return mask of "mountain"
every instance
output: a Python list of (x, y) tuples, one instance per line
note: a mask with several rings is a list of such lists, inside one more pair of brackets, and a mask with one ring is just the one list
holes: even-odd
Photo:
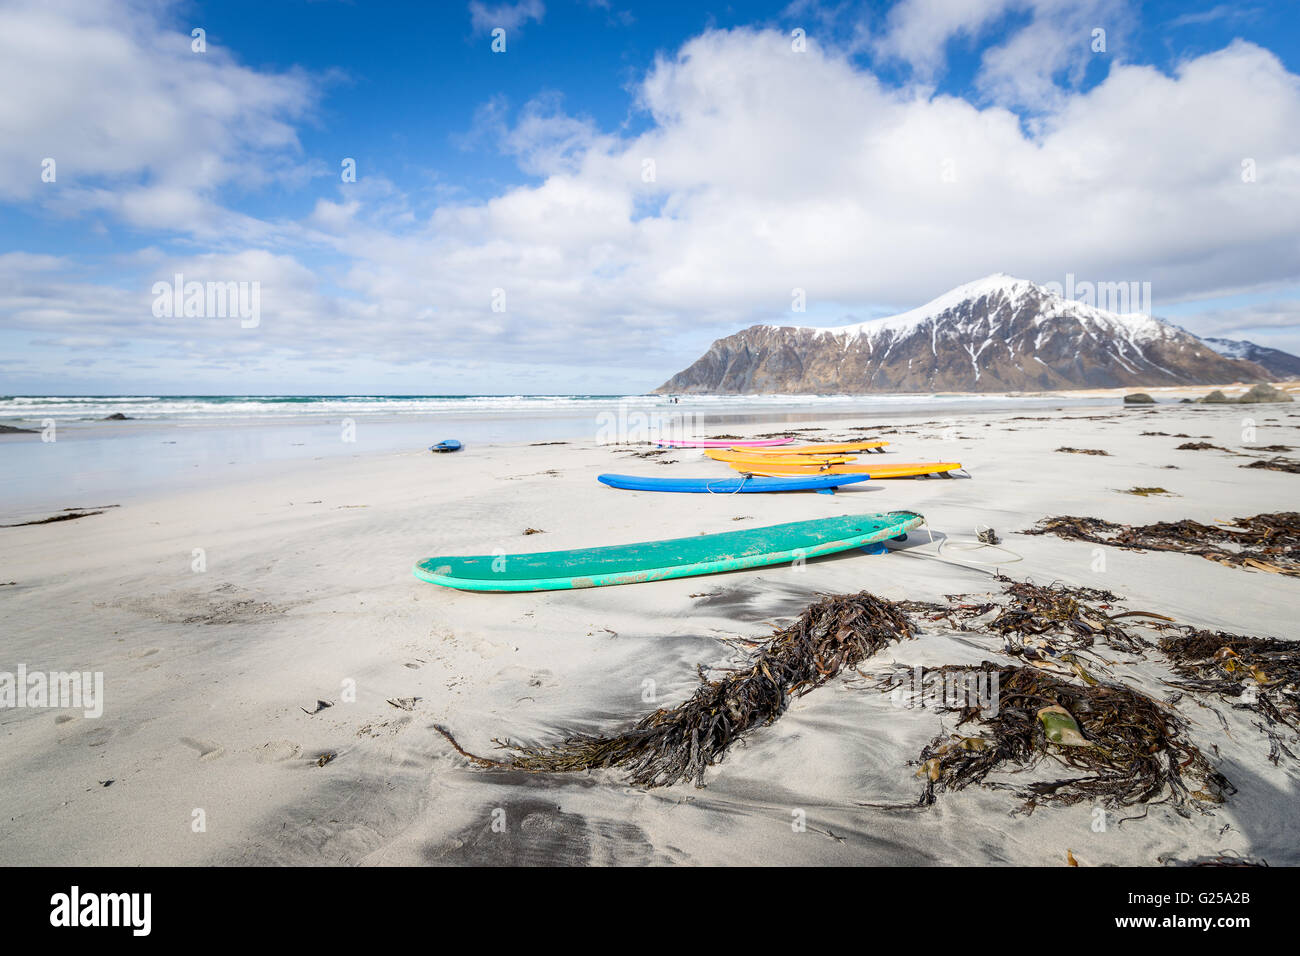
[(1233, 359), (1240, 359), (1251, 362), (1263, 368), (1275, 379), (1291, 379), (1300, 378), (1300, 357), (1278, 349), (1259, 345), (1250, 341), (1205, 337), (1203, 341), (1220, 354)]
[(910, 312), (834, 329), (757, 325), (715, 341), (706, 354), (655, 391), (663, 393), (832, 393), (972, 391), (987, 392), (1055, 390), (1064, 388), (1206, 384), (1269, 380), (1274, 377), (1253, 362), (1223, 356), (1190, 333), (1144, 314), (1115, 314), (1061, 296), (1025, 280), (997, 274), (957, 288)]

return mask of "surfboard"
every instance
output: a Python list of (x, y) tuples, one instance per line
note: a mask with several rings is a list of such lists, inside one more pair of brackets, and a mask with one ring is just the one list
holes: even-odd
[(660, 446), (712, 448), (727, 448), (735, 446), (750, 448), (775, 446), (787, 444), (794, 442), (793, 437), (781, 437), (783, 438), (752, 440), (683, 440), (661, 439), (656, 442)]
[(879, 451), (890, 443), (886, 441), (873, 441), (815, 444), (780, 448), (775, 451), (761, 448), (747, 449), (733, 446), (732, 450), (758, 455), (832, 455), (849, 453)]
[(932, 474), (943, 474), (963, 468), (960, 463), (949, 462), (857, 464), (834, 465), (823, 468), (813, 465), (763, 464), (732, 462), (730, 467), (741, 472), (764, 476), (787, 476), (828, 474), (837, 475), (868, 474), (872, 479), (916, 477)]
[(462, 447), (460, 440), (451, 439), (447, 439), (429, 447), (430, 452), (442, 452), (440, 453), (459, 451)]
[(818, 475), (783, 477), (765, 477), (685, 478), (647, 477), (612, 474), (603, 474), (596, 477), (599, 482), (614, 488), (632, 490), (663, 492), (728, 494), (739, 493), (755, 493), (812, 490), (830, 494), (840, 485), (868, 480), (870, 475)]
[(826, 455), (822, 456), (804, 455), (762, 455), (742, 450), (738, 451), (715, 449), (707, 449), (703, 451), (707, 457), (724, 462), (754, 462), (770, 464), (809, 465), (825, 465), (855, 461), (855, 455)]
[(511, 555), (443, 556), (426, 558), (415, 565), (413, 574), (421, 580), (462, 590), (506, 592), (571, 589), (636, 583), (773, 565), (856, 548), (902, 536), (922, 523), (923, 517), (913, 512), (901, 511), (892, 513), (851, 515), (814, 519), (756, 528), (607, 547)]

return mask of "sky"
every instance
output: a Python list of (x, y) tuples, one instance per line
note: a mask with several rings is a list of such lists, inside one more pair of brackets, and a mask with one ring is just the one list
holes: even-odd
[(914, 0), (720, 4), (565, 0), (443, 2), (0, 0), (0, 394), (302, 394), (641, 393), (698, 358), (714, 339), (756, 323), (837, 326), (911, 309), (955, 286), (997, 271), (1043, 282), (1151, 282), (1153, 313), (1200, 334), (1244, 339), (1300, 353), (1300, 9), (1294, 0), (1229, 5), (1193, 0)]

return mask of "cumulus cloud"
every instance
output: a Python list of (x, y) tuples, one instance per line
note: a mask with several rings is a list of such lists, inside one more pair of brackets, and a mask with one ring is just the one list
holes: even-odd
[[(1100, 56), (1112, 56), (1132, 25), (1125, 0), (902, 0), (890, 10), (885, 27), (872, 46), (878, 56), (908, 63), (918, 81), (933, 82), (946, 66), (948, 45), (955, 40), (974, 41), (1010, 19), (1021, 18), (1028, 22), (1014, 25), (1005, 40), (983, 51), (976, 87), (995, 104), (1041, 110), (1051, 109), (1060, 103), (1067, 87), (1078, 87), (1090, 62)], [(1095, 49), (1097, 39), (1104, 40), (1104, 49)]]
[[(301, 72), (269, 73), (244, 67), (214, 41), (201, 53), (192, 52), (189, 33), (161, 23), (158, 7), (115, 0), (14, 0), (0, 7), (0, 89), (6, 90), (0, 113), (0, 201), (38, 200), (69, 214), (102, 209), (137, 226), (190, 231), (203, 226), (253, 225), (224, 211), (214, 197), (222, 186), (256, 187), (296, 173), (299, 147), (295, 125), (311, 113), (317, 90)], [(42, 181), (43, 161), (54, 160), (54, 182)]]

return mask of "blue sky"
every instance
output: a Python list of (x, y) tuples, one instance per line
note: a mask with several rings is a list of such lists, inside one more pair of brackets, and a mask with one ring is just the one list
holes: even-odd
[[(1300, 28), (1294, 4), (1136, 3), (1107, 0), (903, 0), (897, 3), (682, 4), (527, 0), (517, 3), (164, 2), (157, 0), (0, 2), (0, 79), (11, 97), (0, 131), (0, 393), (618, 392), (648, 390), (694, 359), (715, 338), (755, 322), (837, 325), (911, 308), (957, 284), (997, 270), (1043, 281), (1151, 281), (1157, 312), (1195, 331), (1300, 350)], [(154, 287), (180, 273), (190, 282), (258, 284), (257, 323), (220, 316), (156, 315)], [(791, 315), (792, 289), (806, 289), (809, 311)], [(343, 159), (356, 160), (356, 182), (340, 181)], [(492, 51), (492, 28), (505, 28), (506, 51)], [(192, 29), (205, 30), (206, 50), (192, 50)], [(40, 179), (45, 160), (55, 160), (55, 181)]]

